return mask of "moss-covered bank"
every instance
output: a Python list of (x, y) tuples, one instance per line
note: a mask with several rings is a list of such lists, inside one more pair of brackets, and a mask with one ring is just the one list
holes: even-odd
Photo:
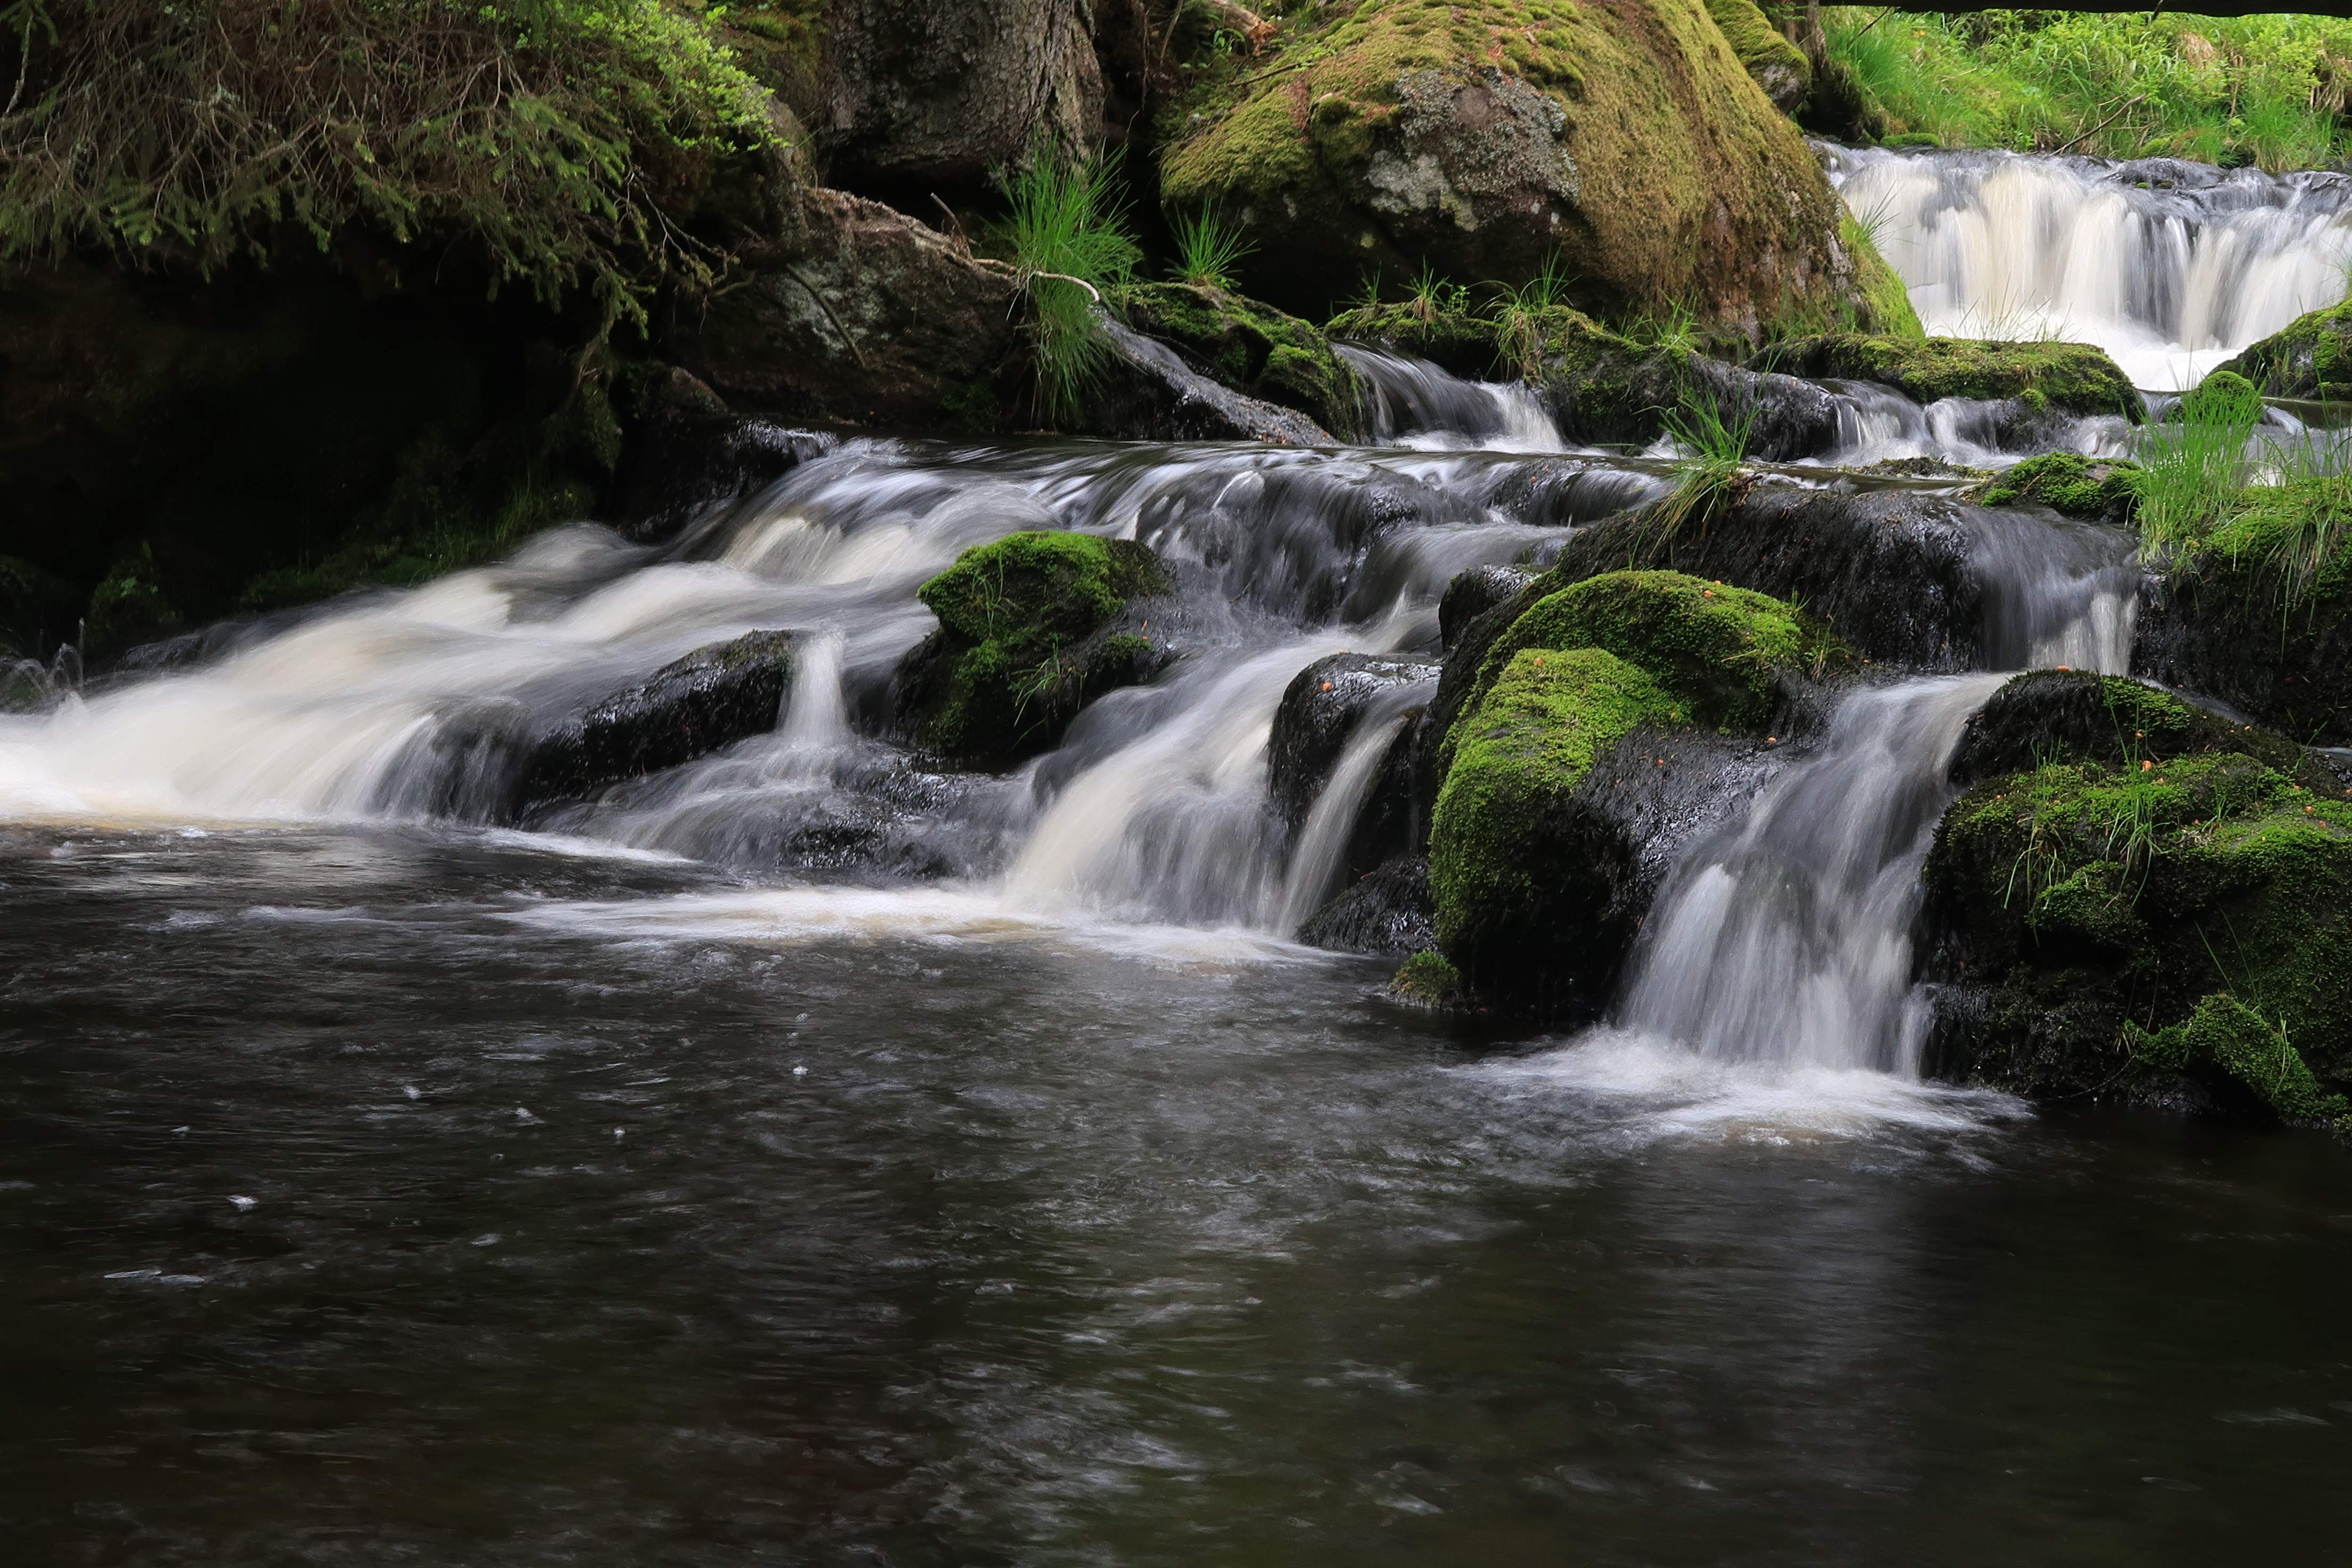
[(2243, 375), (2269, 396), (2326, 402), (2352, 401), (2352, 298), (2342, 303), (2304, 315), (2279, 332), (2252, 344), (2219, 369)]
[(2035, 408), (2079, 415), (2120, 414), (2137, 422), (2145, 406), (2126, 375), (2105, 350), (2093, 345), (2060, 342), (2005, 342), (1840, 332), (1773, 343), (1764, 350), (1764, 363), (1790, 375), (1871, 381), (1895, 388), (1923, 404), (1951, 397), (1988, 400), (2018, 399)]

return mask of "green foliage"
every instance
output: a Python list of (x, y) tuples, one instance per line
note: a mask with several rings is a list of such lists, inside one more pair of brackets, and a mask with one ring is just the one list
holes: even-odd
[(1498, 358), (1522, 379), (1533, 380), (1540, 375), (1546, 349), (1546, 327), (1554, 310), (1569, 308), (1569, 273), (1558, 250), (1549, 253), (1538, 272), (1521, 285), (1496, 284), (1490, 310)]
[(1254, 250), (1238, 225), (1229, 222), (1216, 207), (1204, 207), (1177, 219), (1171, 229), (1177, 250), (1175, 274), (1177, 280), (1194, 287), (1225, 290), (1234, 287), (1234, 270), (1237, 263)]
[(2027, 10), (1990, 11), (1970, 15), (1894, 14), (1860, 6), (1826, 8), (1822, 14), (1830, 61), (1850, 72), (1891, 130), (1890, 143), (1927, 137), (1939, 144), (2048, 151), (2066, 149), (2116, 157), (2170, 155), (2227, 164), (2254, 162), (2273, 171), (2322, 167), (2345, 152), (2345, 61), (2352, 56), (2352, 21), (2312, 16), (2272, 16), (2229, 18), (2171, 15), (2159, 6), (2143, 15), (2093, 15)]
[(2200, 541), (2236, 509), (2252, 471), (2249, 445), (2264, 412), (2260, 393), (2242, 376), (2219, 370), (2183, 398), (2171, 418), (2146, 429), (2138, 445), (2137, 512), (2143, 538), (2151, 549), (2175, 551)]
[(1008, 208), (1003, 233), (1033, 312), (1036, 412), (1048, 423), (1068, 423), (1080, 413), (1107, 361), (1109, 348), (1095, 319), (1101, 288), (1128, 280), (1142, 256), (1129, 223), (1129, 205), (1118, 178), (1116, 158), (1100, 154), (1071, 161), (1041, 145), (1024, 166), (1000, 176)]
[(298, 231), (326, 250), (345, 231), (362, 227), (398, 242), (452, 239), (475, 250), (495, 281), (522, 281), (546, 298), (585, 288), (615, 315), (639, 315), (642, 296), (665, 276), (707, 277), (716, 253), (683, 232), (664, 204), (688, 201), (719, 156), (768, 139), (767, 99), (700, 22), (656, 0), (309, 0), (232, 5), (224, 0), (21, 0), (7, 12), (22, 78), (0, 124), (0, 258), (37, 260), (95, 246), (139, 260), (186, 257), (209, 270), (240, 255), (266, 262), (279, 234)]

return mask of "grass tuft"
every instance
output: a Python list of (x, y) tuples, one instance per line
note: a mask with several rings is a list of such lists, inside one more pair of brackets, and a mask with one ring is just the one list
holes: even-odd
[(2254, 386), (2233, 373), (2221, 371), (2183, 397), (2173, 416), (2145, 429), (2136, 455), (2139, 462), (2137, 517), (2146, 549), (2175, 554), (2201, 541), (2234, 512), (2253, 474), (2249, 447), (2265, 408)]
[(1009, 207), (1003, 231), (1033, 315), (1035, 412), (1048, 423), (1066, 423), (1082, 410), (1108, 358), (1109, 346), (1097, 323), (1098, 289), (1130, 277), (1141, 256), (1129, 224), (1129, 204), (1119, 183), (1116, 157), (1099, 154), (1074, 161), (1040, 147), (1024, 167), (999, 177)]
[(1236, 263), (1255, 250), (1237, 225), (1229, 223), (1218, 209), (1205, 206), (1199, 212), (1179, 219), (1172, 231), (1177, 251), (1176, 276), (1184, 284), (1224, 291), (1234, 287)]

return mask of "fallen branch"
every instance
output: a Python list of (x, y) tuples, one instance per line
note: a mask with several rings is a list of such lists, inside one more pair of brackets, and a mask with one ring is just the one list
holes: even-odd
[(2095, 125), (2054, 150), (2053, 155), (2062, 154), (2102, 131), (2128, 109), (2146, 100), (2147, 95), (2144, 93), (2126, 100)]

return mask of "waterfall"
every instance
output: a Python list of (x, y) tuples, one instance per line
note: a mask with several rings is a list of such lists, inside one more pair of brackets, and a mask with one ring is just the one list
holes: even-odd
[(1436, 449), (1471, 446), (1503, 452), (1555, 453), (1571, 449), (1537, 392), (1523, 382), (1496, 382), (1463, 380), (1429, 362), (1349, 343), (1337, 343), (1334, 349), (1356, 371), (1365, 385), (1372, 439), (1377, 443)]
[[(1712, 1059), (1788, 1068), (1867, 1069), (1916, 1078), (1925, 1018), (1912, 1005), (1910, 931), (1920, 896), (1920, 875), (1940, 815), (1954, 795), (1946, 773), (1966, 721), (2008, 678), (2000, 673), (1912, 680), (1853, 692), (1840, 705), (1820, 751), (1769, 782), (1744, 816), (1695, 844), (1663, 891), (1637, 945), (1618, 1016), (1627, 1030), (1677, 1042)], [(2056, 664), (2117, 674), (2128, 669), (2137, 568), (2129, 539), (2110, 529), (2051, 527), (2010, 514), (1977, 513), (1971, 560), (1986, 598), (1987, 663), (2000, 670)]]
[(2057, 338), (2105, 346), (2138, 387), (2154, 391), (2184, 390), (2247, 345), (2345, 296), (2352, 247), (2352, 177), (2330, 173), (2271, 174), (2158, 159), (2131, 162), (1992, 152), (1822, 149), (1832, 180), (1905, 283), (1929, 333), (1968, 338)]
[[(1368, 713), (1359, 723), (1300, 828), (1271, 922), (1276, 932), (1295, 933), (1332, 894), (1344, 865), (1349, 841), (1383, 761), (1410, 721), (1411, 714), (1402, 712), (1391, 716)], [(1382, 694), (1382, 706), (1399, 707), (1426, 699), (1427, 694), (1405, 687)]]

